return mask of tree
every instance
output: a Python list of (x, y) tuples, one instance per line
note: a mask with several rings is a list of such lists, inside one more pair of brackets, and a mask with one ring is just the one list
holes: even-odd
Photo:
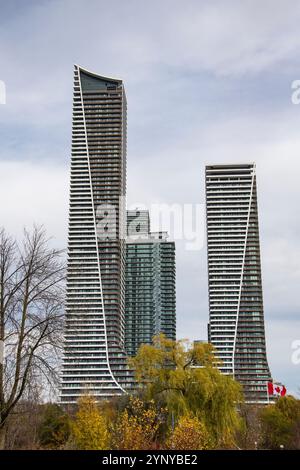
[(4, 447), (7, 420), (26, 391), (30, 388), (30, 384), (45, 381), (51, 386), (57, 378), (57, 363), (59, 347), (61, 343), (62, 322), (63, 314), (63, 288), (62, 284), (65, 274), (65, 268), (62, 259), (63, 254), (61, 250), (51, 249), (43, 229), (35, 227), (31, 233), (25, 230), (23, 241), (20, 245), (2, 230), (0, 230), (0, 448)]
[(260, 421), (259, 416), (261, 412), (261, 405), (244, 403), (240, 407), (239, 412), (242, 419), (242, 425), (237, 435), (237, 444), (239, 448), (252, 450), (257, 449), (260, 440), (261, 432), (261, 425)]
[(108, 430), (108, 424), (103, 414), (98, 407), (96, 401), (92, 396), (87, 395), (80, 398), (78, 402), (79, 408), (73, 421), (72, 419), (70, 424), (71, 428), (71, 436), (74, 442), (75, 448), (79, 450), (105, 450), (109, 449), (110, 438), (110, 434)]
[(40, 445), (38, 435), (38, 428), (42, 419), (40, 407), (40, 404), (34, 399), (30, 401), (21, 400), (16, 406), (14, 410), (9, 416), (7, 424), (5, 444), (5, 449), (10, 450), (36, 450), (40, 448)]
[(188, 414), (180, 417), (176, 426), (174, 430), (169, 438), (167, 442), (167, 448), (174, 450), (200, 450), (209, 449), (211, 445), (210, 438), (209, 434), (199, 417)]
[(278, 399), (275, 404), (272, 404), (264, 408), (261, 412), (260, 418), (262, 427), (262, 436), (261, 443), (262, 447), (269, 449), (279, 449), (282, 444), (285, 449), (300, 449), (300, 401), (291, 396), (286, 396)]
[(70, 422), (69, 418), (57, 404), (49, 403), (44, 405), (40, 405), (41, 413), (41, 420), (40, 424), (38, 428), (38, 437), (40, 445), (44, 448), (51, 449), (55, 449), (62, 448), (68, 440), (70, 433)]
[(172, 341), (161, 334), (153, 338), (153, 345), (141, 345), (136, 356), (130, 360), (130, 365), (135, 371), (136, 380), (142, 388), (147, 399), (153, 399), (163, 404), (175, 419), (183, 415), (190, 413), (201, 418), (215, 445), (222, 446), (229, 446), (233, 443), (235, 434), (240, 425), (240, 420), (237, 410), (237, 404), (242, 401), (241, 386), (230, 377), (220, 373), (216, 366), (217, 360), (213, 346), (207, 343), (195, 344), (191, 345), (188, 341)]
[(146, 450), (155, 447), (154, 442), (159, 428), (163, 410), (157, 411), (155, 407), (154, 402), (144, 403), (140, 398), (131, 396), (127, 408), (119, 414), (113, 427), (112, 436), (112, 448), (119, 450)]

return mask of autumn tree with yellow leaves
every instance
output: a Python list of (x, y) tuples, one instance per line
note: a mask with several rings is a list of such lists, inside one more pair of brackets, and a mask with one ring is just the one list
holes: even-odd
[(211, 446), (211, 442), (209, 434), (203, 422), (198, 417), (191, 414), (187, 414), (180, 417), (176, 426), (166, 443), (166, 448), (174, 450), (200, 450), (209, 449)]
[(155, 447), (155, 441), (163, 414), (163, 410), (157, 411), (153, 400), (147, 403), (145, 403), (138, 397), (131, 396), (128, 405), (123, 412), (121, 412), (117, 418), (112, 430), (112, 448), (120, 450), (143, 450), (150, 449)]
[(100, 410), (95, 400), (92, 396), (87, 395), (80, 398), (78, 402), (78, 410), (73, 421), (71, 421), (71, 438), (73, 441), (75, 448), (79, 450), (106, 450), (110, 448), (110, 434), (108, 428), (108, 424), (104, 415)]

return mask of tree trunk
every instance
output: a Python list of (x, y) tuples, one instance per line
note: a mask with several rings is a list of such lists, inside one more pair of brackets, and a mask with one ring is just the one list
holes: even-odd
[(5, 448), (5, 444), (6, 430), (6, 426), (4, 425), (0, 427), (0, 450), (4, 450)]

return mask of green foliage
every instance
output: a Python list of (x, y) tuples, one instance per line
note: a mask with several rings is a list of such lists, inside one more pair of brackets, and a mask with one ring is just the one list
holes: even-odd
[(191, 413), (201, 419), (211, 436), (211, 440), (215, 446), (229, 446), (233, 444), (235, 434), (240, 425), (240, 420), (237, 410), (237, 403), (242, 401), (241, 386), (230, 377), (221, 374), (216, 367), (217, 361), (213, 345), (206, 343), (192, 345), (186, 341), (173, 341), (162, 335), (154, 336), (153, 345), (142, 345), (137, 354), (130, 362), (135, 371), (137, 381), (143, 389), (146, 399), (153, 399), (163, 404), (175, 418)]
[(70, 431), (69, 418), (58, 405), (50, 403), (43, 406), (43, 416), (42, 420), (38, 429), (38, 436), (40, 444), (43, 448), (54, 449), (61, 448), (67, 441), (69, 437)]
[(260, 418), (262, 429), (261, 445), (265, 448), (272, 449), (278, 449), (282, 445), (287, 449), (300, 449), (300, 401), (291, 396), (286, 396), (278, 399), (275, 404), (270, 405), (266, 407), (261, 411)]

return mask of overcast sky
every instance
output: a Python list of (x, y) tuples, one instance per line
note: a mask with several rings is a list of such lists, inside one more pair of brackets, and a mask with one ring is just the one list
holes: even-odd
[[(299, 291), (300, 287), (299, 205), (300, 197), (300, 107), (291, 102), (291, 83), (300, 77), (300, 2), (296, 0), (250, 0), (238, 1), (192, 0), (87, 0), (34, 1), (0, 0), (0, 79), (6, 83), (6, 105), (0, 105), (0, 223), (18, 237), (24, 225), (30, 226), (34, 222), (44, 224), (59, 246), (66, 246), (67, 228), (68, 174), (70, 159), (73, 64), (78, 64), (96, 73), (124, 79), (128, 103), (128, 203), (204, 203), (204, 167), (209, 163), (256, 162), (267, 344), (270, 367), (274, 379), (286, 384), (289, 392), (296, 393), (300, 383), (300, 365), (292, 364), (292, 341), (300, 339)], [(208, 314), (206, 249), (187, 251), (182, 243), (177, 243), (177, 299), (178, 337), (206, 339)]]

